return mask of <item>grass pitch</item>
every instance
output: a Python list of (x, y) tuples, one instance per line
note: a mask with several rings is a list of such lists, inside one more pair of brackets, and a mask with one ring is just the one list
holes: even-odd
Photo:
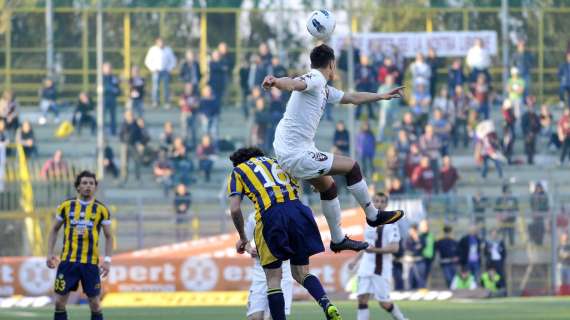
[[(405, 315), (412, 320), (422, 319), (445, 320), (531, 320), (570, 319), (570, 298), (515, 298), (484, 300), (458, 300), (438, 302), (418, 302), (406, 301), (397, 303)], [(141, 319), (182, 320), (228, 320), (245, 319), (245, 307), (202, 307), (158, 308), (140, 308), (109, 308), (104, 311), (104, 318), (114, 320)], [(5, 320), (38, 319), (51, 319), (53, 316), (51, 308), (42, 308), (38, 309), (0, 309), (0, 319)], [(313, 302), (294, 302), (290, 319), (324, 319), (322, 312)], [(339, 307), (345, 320), (351, 320), (356, 319), (356, 301), (342, 301), (336, 303)], [(90, 319), (90, 314), (87, 306), (73, 306), (68, 309), (69, 319)], [(378, 304), (371, 304), (371, 319), (391, 319), (389, 315), (379, 309)]]

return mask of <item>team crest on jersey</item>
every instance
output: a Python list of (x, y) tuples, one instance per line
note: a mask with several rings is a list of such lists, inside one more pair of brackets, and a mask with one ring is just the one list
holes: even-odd
[(309, 151), (308, 153), (311, 157), (313, 159), (317, 161), (318, 161), (322, 162), (327, 160), (328, 158), (329, 157), (325, 154), (321, 152), (315, 152)]

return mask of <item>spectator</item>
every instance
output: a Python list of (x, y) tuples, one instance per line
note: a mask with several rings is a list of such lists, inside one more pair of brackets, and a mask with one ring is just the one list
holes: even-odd
[(259, 98), (263, 98), (262, 95), (261, 87), (259, 86), (255, 86), (257, 87), (252, 88), (251, 93), (247, 98), (246, 103), (246, 107), (248, 111), (248, 115), (249, 113), (250, 112), (255, 112), (256, 108), (256, 102)]
[(433, 119), (430, 120), (429, 124), (433, 129), (435, 135), (441, 143), (440, 153), (443, 156), (447, 155), (449, 146), (450, 138), (452, 127), (449, 121), (445, 118), (442, 109), (435, 109), (433, 115)]
[(424, 282), (425, 276), (425, 263), (424, 258), (422, 254), (423, 248), (418, 232), (418, 228), (417, 225), (412, 225), (408, 231), (408, 237), (405, 241), (405, 246), (406, 254), (412, 262), (412, 264), (409, 270), (409, 277), (408, 275), (410, 289), (419, 289), (426, 288), (426, 283)]
[(168, 197), (170, 191), (173, 187), (173, 174), (174, 168), (172, 162), (168, 159), (166, 150), (159, 150), (158, 158), (155, 162), (153, 166), (153, 172), (156, 182), (162, 186), (164, 195), (166, 197)]
[(31, 124), (28, 120), (24, 120), (22, 124), (18, 131), (16, 138), (16, 142), (22, 145), (25, 155), (29, 159), (33, 157), (37, 157), (38, 155), (36, 139)]
[(471, 199), (472, 205), (475, 221), (477, 227), (480, 232), (480, 237), (486, 240), (486, 220), (485, 222), (486, 214), (486, 209), (490, 206), (489, 202), (489, 198), (484, 195), (479, 189)]
[(429, 157), (431, 170), (434, 175), (434, 187), (436, 194), (439, 190), (439, 163), (440, 151), (442, 148), (442, 143), (438, 136), (435, 135), (433, 126), (427, 125), (425, 128), (425, 132), (422, 136), (419, 141), (419, 145), (421, 150), (423, 154)]
[(193, 170), (193, 163), (189, 157), (189, 153), (186, 145), (181, 137), (178, 137), (174, 139), (173, 150), (170, 157), (174, 166), (174, 184), (178, 184), (182, 183), (186, 185), (190, 184), (191, 180), (192, 180), (190, 175)]
[(202, 90), (200, 100), (200, 104), (199, 109), (202, 116), (202, 131), (209, 135), (216, 141), (218, 137), (218, 132), (220, 112), (220, 100), (214, 95), (211, 86), (205, 86)]
[(412, 174), (411, 179), (413, 186), (422, 190), (426, 193), (429, 194), (433, 193), (434, 189), (435, 181), (435, 175), (431, 166), (430, 165), (430, 158), (426, 156), (422, 156), (419, 166), (415, 167)]
[(130, 97), (132, 106), (135, 116), (140, 118), (143, 117), (144, 111), (144, 106), (145, 84), (145, 80), (140, 74), (140, 70), (137, 65), (133, 65), (131, 69), (131, 78), (129, 79), (130, 93)]
[(430, 93), (429, 89), (431, 88), (430, 84), (431, 74), (431, 67), (425, 62), (424, 57), (422, 53), (418, 52), (416, 55), (415, 61), (410, 65), (410, 69), (412, 76), (412, 80), (414, 88), (414, 92), (418, 85), (422, 85), (427, 88), (426, 92)]
[(520, 75), (525, 84), (524, 95), (525, 99), (529, 94), (530, 89), (531, 85), (531, 73), (535, 63), (534, 61), (534, 57), (526, 48), (526, 42), (522, 39), (517, 40), (517, 47), (515, 53), (513, 53), (511, 60), (512, 67), (517, 68), (520, 73)]
[(141, 151), (143, 142), (143, 134), (134, 117), (132, 111), (129, 110), (124, 113), (124, 120), (121, 126), (119, 135), (121, 144), (121, 171), (123, 183), (124, 183), (128, 180), (129, 170), (129, 159), (134, 160), (135, 170), (135, 175), (138, 182), (141, 175), (142, 156)]
[(13, 137), (20, 125), (19, 121), (19, 117), (18, 104), (14, 95), (12, 91), (8, 90), (5, 90), (0, 101), (0, 120), (4, 120), (6, 127), (7, 131), (11, 131)]
[(403, 116), (402, 122), (400, 125), (400, 130), (404, 130), (406, 133), (408, 140), (413, 143), (417, 142), (418, 138), (418, 135), (419, 131), (417, 125), (416, 127), (416, 122), (412, 113), (410, 112), (405, 112)]
[(287, 75), (287, 69), (281, 64), (280, 59), (276, 56), (274, 57), (273, 57), (271, 61), (271, 65), (269, 67), (268, 74), (270, 74), (276, 77), (277, 78), (286, 77)]
[(492, 229), (490, 232), (489, 239), (486, 241), (484, 249), (487, 266), (492, 268), (501, 276), (500, 283), (500, 287), (505, 287), (506, 282), (505, 279), (506, 276), (505, 271), (505, 264), (507, 253), (507, 251), (503, 240), (499, 238), (498, 234), (497, 229)]
[(265, 104), (265, 100), (260, 97), (255, 101), (255, 105), (254, 124), (252, 128), (252, 145), (259, 147), (263, 150), (267, 150), (272, 141), (266, 141), (267, 133), (271, 120), (271, 116), (270, 112), (266, 109)]
[[(384, 138), (385, 131), (387, 124), (392, 124), (393, 120), (393, 115), (400, 103), (399, 99), (392, 99), (388, 100), (381, 100), (379, 103), (380, 108), (379, 115), (379, 125), (378, 140), (383, 142)], [(396, 88), (395, 79), (393, 75), (390, 74), (385, 77), (385, 82), (379, 87), (378, 92), (387, 92), (391, 91)]]
[(78, 135), (82, 135), (81, 134), (82, 127), (86, 125), (90, 127), (92, 137), (96, 132), (96, 118), (90, 113), (94, 110), (94, 106), (93, 102), (86, 92), (81, 92), (79, 95), (77, 105), (73, 117), (73, 124), (77, 131)]
[(116, 126), (117, 98), (121, 93), (119, 85), (120, 85), (119, 79), (114, 75), (112, 73), (112, 67), (110, 63), (107, 62), (102, 65), (103, 79), (103, 85), (104, 107), (105, 113), (109, 114), (110, 122), (110, 131), (111, 135), (116, 136)]
[(570, 52), (566, 52), (566, 58), (565, 62), (560, 65), (558, 71), (558, 78), (560, 82), (559, 96), (560, 100), (560, 106), (570, 106)]
[(103, 161), (105, 173), (110, 174), (112, 175), (114, 179), (117, 179), (119, 175), (119, 170), (116, 164), (113, 150), (110, 146), (106, 146), (104, 150), (104, 159)]
[[(407, 154), (406, 165), (406, 173), (407, 177), (411, 180), (414, 174), (415, 169), (420, 166), (420, 163), (423, 157), (417, 144), (411, 144), (410, 147), (410, 151), (408, 155)], [(429, 158), (427, 158), (428, 164), (428, 168), (429, 166)]]
[(496, 135), (493, 131), (492, 133), (486, 135), (481, 139), (477, 141), (475, 152), (477, 161), (483, 163), (482, 175), (483, 179), (487, 177), (488, 167), (488, 162), (490, 161), (494, 162), (497, 173), (500, 179), (503, 175), (502, 170), (501, 159), (503, 157), (499, 149), (499, 143)]
[(433, 233), (430, 232), (428, 223), (425, 219), (419, 222), (419, 237), (422, 244), (422, 254), (424, 261), (425, 269), (424, 278), (424, 282), (427, 286), (428, 279), (431, 272), (431, 268), (435, 253), (435, 239)]
[(453, 106), (453, 102), (450, 98), (448, 90), (446, 86), (442, 86), (440, 90), (438, 95), (433, 99), (432, 110), (440, 109), (443, 113), (443, 117), (448, 120), (449, 124), (453, 124), (455, 119), (455, 115)]
[(404, 282), (403, 277), (403, 265), (402, 261), (404, 256), (404, 240), (400, 238), (398, 252), (393, 254), (392, 266), (392, 270), (394, 286), (394, 290), (401, 291), (405, 290)]
[(209, 66), (209, 81), (208, 83), (212, 90), (215, 94), (216, 103), (221, 106), (222, 100), (225, 94), (227, 82), (229, 76), (228, 74), (227, 65), (222, 63), (220, 54), (217, 50), (212, 52), (210, 61)]
[(398, 138), (395, 144), (398, 160), (399, 162), (404, 163), (405, 163), (408, 155), (410, 151), (411, 145), (410, 140), (409, 142), (408, 136), (404, 130), (399, 130), (398, 133)]
[(200, 81), (202, 77), (199, 64), (195, 59), (194, 54), (192, 50), (187, 50), (185, 54), (185, 59), (181, 66), (180, 73), (180, 77), (183, 82), (185, 87), (188, 85), (192, 87), (192, 92), (198, 92), (199, 88)]
[(481, 115), (485, 120), (490, 118), (490, 102), (491, 88), (486, 78), (483, 74), (479, 74), (477, 78), (476, 82), (471, 85), (471, 96), (476, 108), (477, 113)]
[(469, 228), (469, 233), (461, 238), (458, 244), (458, 253), (460, 265), (470, 271), (476, 279), (479, 279), (481, 264), (482, 257), (481, 256), (481, 250), (483, 246), (482, 242), (478, 236), (477, 227), (472, 224)]
[(467, 148), (469, 142), (469, 138), (467, 125), (469, 106), (470, 102), (463, 88), (461, 85), (457, 85), (454, 91), (455, 93), (452, 99), (455, 113), (455, 118), (454, 125), (452, 129), (453, 144), (456, 149), (461, 141), (463, 142), (463, 147)]
[(561, 153), (559, 162), (560, 166), (562, 166), (567, 155), (570, 157), (570, 108), (565, 108), (563, 114), (558, 123), (557, 130), (558, 134), (558, 138), (560, 142), (561, 146)]
[(431, 97), (426, 89), (426, 85), (422, 83), (418, 83), (415, 88), (414, 92), (414, 96), (410, 100), (410, 104), (414, 116), (416, 127), (422, 128), (426, 125), (429, 117), (428, 115), (431, 104)]
[(4, 155), (9, 156), (11, 150), (7, 148), (10, 143), (10, 138), (8, 133), (6, 129), (6, 125), (4, 120), (0, 118), (0, 149), (4, 149), (6, 154)]
[(204, 135), (202, 138), (201, 144), (197, 147), (197, 151), (196, 151), (199, 162), (199, 169), (204, 172), (206, 182), (210, 182), (211, 173), (216, 155), (216, 151), (214, 146), (211, 141), (211, 139), (208, 135)]
[(362, 167), (362, 172), (369, 180), (374, 172), (374, 160), (375, 154), (376, 144), (373, 132), (370, 130), (368, 122), (362, 122), (360, 130), (356, 137), (356, 153), (360, 163)]
[[(369, 64), (368, 56), (362, 54), (359, 59), (360, 59), (360, 64), (355, 69), (354, 78), (355, 76), (355, 86), (357, 91), (366, 92), (373, 92), (377, 91), (378, 85), (377, 87), (375, 71)], [(373, 110), (373, 103), (366, 103), (364, 104), (357, 104), (355, 112), (355, 117), (357, 121), (360, 119), (361, 112), (363, 107), (367, 107), (368, 113), (368, 119), (376, 119)]]
[(394, 195), (399, 195), (404, 194), (405, 190), (401, 180), (397, 177), (389, 179), (387, 179), (387, 181), (389, 180), (388, 193), (393, 196)]
[(519, 77), (519, 71), (516, 67), (512, 67), (510, 72), (511, 76), (509, 80), (507, 86), (508, 98), (511, 102), (513, 104), (515, 116), (516, 119), (521, 119), (521, 114), (523, 101), (526, 84), (524, 80)]
[(539, 116), (541, 129), (541, 135), (547, 138), (548, 141), (547, 148), (559, 150), (560, 146), (560, 142), (554, 122), (554, 118), (547, 104), (543, 104), (541, 107)]
[(231, 78), (233, 70), (235, 65), (235, 61), (232, 55), (229, 53), (227, 43), (225, 42), (220, 42), (218, 45), (217, 50), (220, 56), (220, 61), (222, 65), (224, 72), (226, 76), (225, 83), (227, 84), (231, 82)]
[(181, 130), (184, 137), (191, 147), (195, 148), (197, 144), (197, 136), (198, 116), (199, 112), (200, 100), (198, 96), (194, 90), (192, 85), (188, 84), (184, 87), (184, 92), (178, 99), (178, 105), (181, 111)]
[(150, 165), (153, 160), (153, 152), (149, 145), (151, 138), (148, 130), (146, 127), (144, 118), (137, 118), (136, 123), (140, 133), (141, 137), (140, 143), (137, 145), (137, 149), (141, 157), (142, 164), (146, 166)]
[(163, 132), (161, 133), (159, 142), (160, 144), (160, 149), (165, 151), (168, 154), (172, 152), (173, 150), (173, 145), (175, 137), (173, 124), (169, 121), (166, 121), (163, 126)]
[(344, 121), (341, 120), (336, 123), (336, 126), (333, 139), (333, 144), (338, 150), (342, 154), (346, 156), (350, 154), (350, 137), (349, 133), (346, 129)]
[(386, 151), (385, 159), (385, 163), (386, 177), (389, 178), (394, 178), (402, 176), (402, 164), (404, 163), (399, 160), (397, 150), (394, 145), (390, 145)]
[(495, 297), (506, 296), (506, 292), (501, 284), (501, 280), (503, 280), (503, 276), (500, 276), (493, 267), (489, 266), (486, 272), (482, 274), (481, 279), (481, 284), (483, 288), (489, 291), (489, 297)]
[(176, 217), (176, 237), (177, 241), (181, 241), (186, 239), (186, 231), (188, 227), (188, 223), (189, 219), (188, 214), (191, 204), (191, 197), (189, 193), (185, 184), (181, 183), (176, 186), (176, 190), (174, 200), (174, 205)]
[(378, 69), (377, 82), (380, 84), (385, 84), (387, 75), (391, 75), (393, 77), (395, 84), (399, 83), (400, 76), (400, 72), (398, 68), (394, 63), (394, 62), (391, 57), (386, 57), (384, 60), (383, 65)]
[(515, 132), (516, 119), (515, 111), (512, 104), (510, 100), (506, 99), (503, 103), (502, 109), (503, 123), (503, 137), (501, 142), (503, 151), (506, 158), (509, 164), (512, 164), (513, 161), (514, 147), (516, 137)]
[(504, 239), (508, 238), (510, 246), (514, 245), (515, 237), (515, 224), (517, 217), (519, 209), (518, 200), (516, 197), (512, 196), (510, 188), (508, 185), (503, 185), (502, 190), (502, 195), (496, 199), (495, 207), (495, 211), (497, 214), (497, 219), (499, 222), (500, 227), (499, 231)]
[(437, 84), (438, 80), (438, 71), (437, 71), (441, 64), (441, 60), (437, 55), (436, 49), (430, 46), (428, 49), (427, 57), (426, 62), (430, 67), (431, 72), (430, 73), (430, 77), (429, 81), (430, 85), (429, 90), (431, 96), (434, 97), (436, 93)]
[(527, 163), (531, 165), (534, 164), (534, 156), (536, 152), (536, 140), (541, 130), (540, 118), (536, 112), (535, 107), (535, 99), (532, 95), (527, 98), (527, 111), (523, 115), (521, 121), (521, 127), (524, 138), (525, 147), (525, 151), (527, 158)]
[(47, 160), (42, 167), (40, 172), (40, 176), (45, 179), (55, 179), (63, 177), (67, 177), (68, 171), (68, 167), (67, 163), (63, 158), (63, 154), (61, 149), (57, 149), (54, 153), (53, 157)]
[(248, 62), (242, 61), (239, 71), (239, 81), (241, 93), (241, 103), (243, 115), (246, 120), (249, 118), (250, 108), (251, 110), (248, 99), (251, 91), (249, 82), (250, 66)]
[(250, 59), (251, 59), (248, 77), (248, 84), (250, 92), (255, 87), (259, 87), (261, 84), (264, 78), (267, 74), (267, 65), (263, 64), (262, 60), (259, 55), (252, 55)]
[(475, 82), (479, 73), (483, 73), (487, 79), (487, 82), (491, 83), (491, 78), (488, 70), (491, 64), (491, 58), (489, 53), (485, 47), (482, 39), (477, 38), (474, 43), (474, 44), (468, 51), (466, 59), (467, 66), (471, 69), (470, 82)]
[(272, 57), (273, 57), (271, 52), (270, 51), (268, 45), (264, 42), (259, 45), (258, 50), (259, 56), (263, 65), (264, 65), (266, 69), (271, 63)]
[(558, 260), (560, 264), (560, 269), (561, 275), (560, 273), (561, 283), (562, 287), (566, 288), (570, 288), (570, 243), (568, 240), (568, 232), (564, 232), (559, 235), (558, 252)]
[(456, 168), (452, 165), (450, 156), (445, 156), (442, 160), (442, 166), (440, 172), (441, 186), (442, 190), (445, 194), (449, 194), (451, 197), (454, 192), (455, 186), (459, 178)]
[(530, 197), (530, 207), (532, 211), (532, 221), (528, 225), (529, 237), (531, 242), (542, 247), (545, 231), (544, 219), (548, 216), (549, 207), (548, 196), (545, 191), (543, 186), (540, 182), (535, 183), (533, 192)]
[(456, 274), (451, 284), (450, 289), (453, 290), (475, 290), (477, 287), (475, 278), (468, 268), (462, 266), (460, 272), (461, 273)]
[(146, 66), (152, 74), (152, 94), (153, 107), (158, 107), (160, 100), (159, 89), (162, 81), (165, 107), (167, 109), (169, 108), (170, 98), (170, 92), (169, 88), (171, 71), (176, 67), (176, 58), (171, 48), (165, 45), (162, 38), (158, 37), (155, 42), (155, 45), (149, 48), (145, 58), (145, 64)]
[(41, 125), (46, 124), (48, 112), (52, 112), (54, 114), (56, 123), (59, 122), (59, 112), (57, 104), (57, 91), (54, 83), (52, 79), (48, 78), (44, 80), (42, 88), (40, 90), (40, 107), (42, 114), (37, 122)]
[(452, 98), (455, 96), (457, 86), (463, 86), (466, 81), (465, 74), (464, 76), (463, 70), (462, 63), (461, 59), (457, 58), (453, 60), (453, 61), (451, 66), (448, 71), (448, 90)]
[(439, 256), (440, 265), (447, 287), (449, 288), (455, 276), (457, 263), (459, 258), (457, 252), (458, 242), (453, 238), (451, 226), (446, 225), (443, 229), (444, 235), (442, 239), (438, 240), (435, 244), (435, 249)]

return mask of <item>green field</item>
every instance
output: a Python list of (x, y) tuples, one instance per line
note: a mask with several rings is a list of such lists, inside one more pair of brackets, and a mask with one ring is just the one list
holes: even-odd
[[(507, 319), (522, 320), (570, 319), (570, 298), (510, 298), (492, 300), (429, 302), (413, 302), (407, 301), (398, 303), (402, 310), (409, 319), (458, 320), (472, 319), (491, 320), (509, 320)], [(113, 320), (140, 319), (185, 320), (228, 320), (245, 319), (245, 307), (189, 307), (187, 308), (118, 308), (108, 309), (104, 311), (105, 318)], [(51, 319), (52, 315), (51, 308), (43, 308), (39, 309), (0, 309), (0, 319), (4, 320), (29, 319)], [(293, 313), (288, 319), (323, 319), (322, 313), (313, 303), (305, 302), (295, 302), (293, 306)], [(351, 320), (356, 318), (356, 301), (344, 301), (336, 304), (341, 308), (343, 319)], [(69, 308), (69, 319), (89, 319), (88, 306), (74, 307)], [(373, 305), (371, 309), (371, 319), (392, 319), (384, 312), (379, 310), (378, 305)]]

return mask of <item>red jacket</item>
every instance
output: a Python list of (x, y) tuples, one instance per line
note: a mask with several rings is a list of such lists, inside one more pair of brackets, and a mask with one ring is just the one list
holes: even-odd
[(455, 185), (455, 183), (459, 180), (459, 176), (456, 169), (452, 166), (448, 168), (441, 168), (440, 173), (441, 184), (442, 190), (443, 192), (447, 192), (451, 190)]
[(431, 167), (425, 168), (420, 167), (422, 166), (418, 166), (414, 169), (411, 180), (414, 187), (422, 189), (427, 193), (432, 193), (434, 185), (435, 176), (433, 171)]

